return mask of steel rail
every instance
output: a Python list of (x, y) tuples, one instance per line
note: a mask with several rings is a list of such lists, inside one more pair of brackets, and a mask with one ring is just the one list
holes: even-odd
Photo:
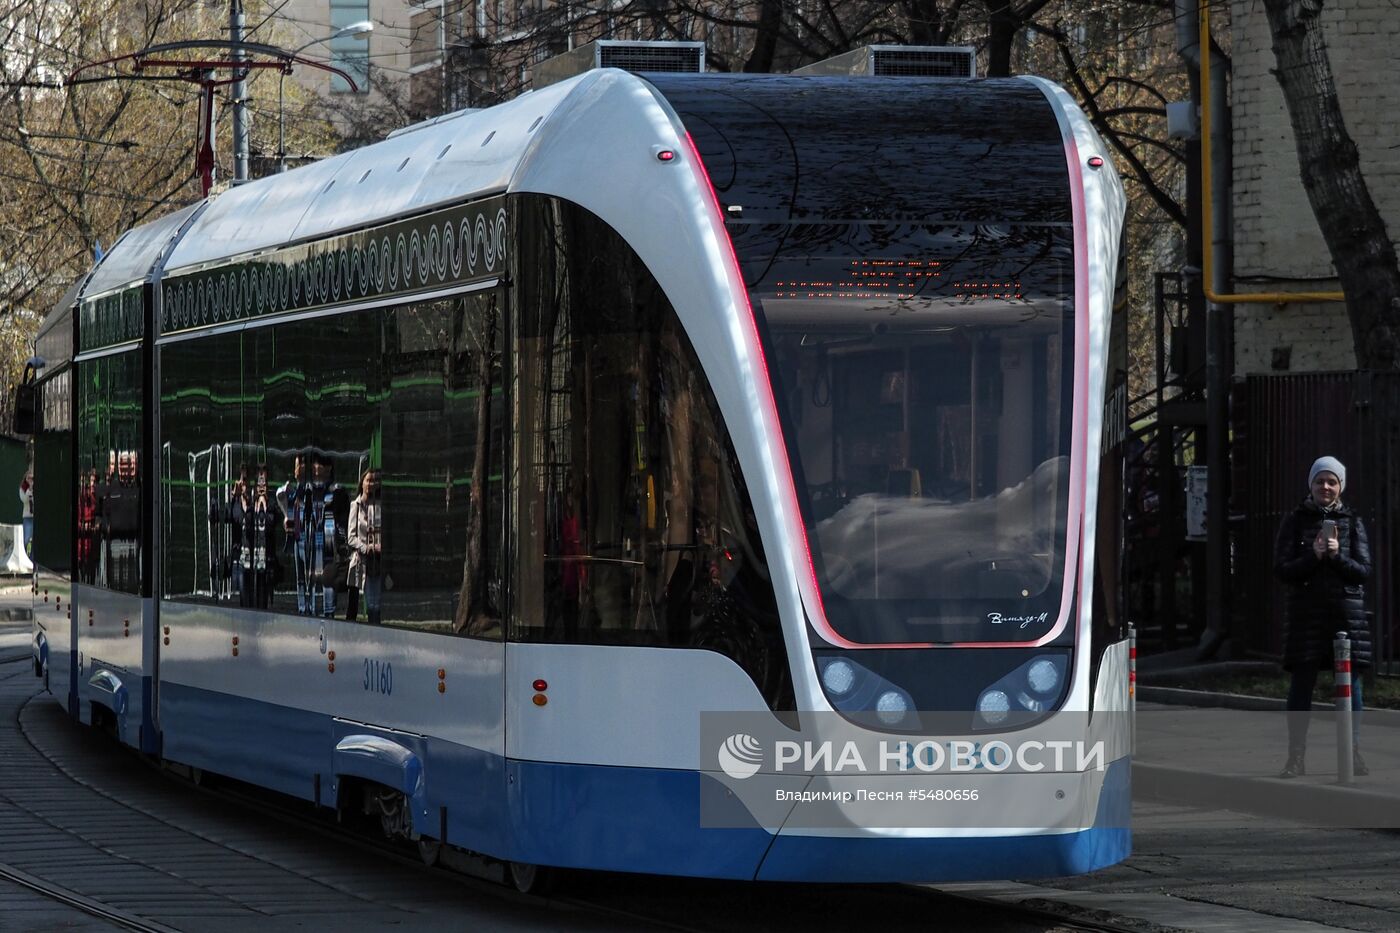
[(0, 863), (0, 880), (8, 881), (50, 899), (126, 929), (146, 933), (181, 933), (181, 931), (114, 908), (42, 878), (35, 876), (4, 863)]

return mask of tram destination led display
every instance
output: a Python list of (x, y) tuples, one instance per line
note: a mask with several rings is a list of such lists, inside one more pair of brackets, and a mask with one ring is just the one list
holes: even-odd
[(936, 260), (854, 260), (836, 276), (825, 276), (818, 274), (785, 277), (774, 281), (772, 297), (776, 299), (818, 300), (823, 299), (864, 300), (910, 299), (940, 297), (969, 301), (978, 300), (1015, 301), (1026, 299), (1021, 281), (1016, 277), (986, 278), (958, 274), (957, 266)]

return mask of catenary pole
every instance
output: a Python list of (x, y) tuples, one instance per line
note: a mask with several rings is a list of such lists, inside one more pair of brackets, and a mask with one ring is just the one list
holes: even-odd
[[(239, 184), (249, 180), (249, 141), (246, 105), (246, 84), (243, 72), (237, 72), (231, 88), (232, 106), (232, 128), (234, 153), (233, 184)], [(232, 55), (235, 61), (241, 61), (244, 57), (242, 50), (237, 47), (242, 42), (245, 22), (242, 0), (230, 0), (230, 17), (229, 21), (230, 41), (234, 43)]]

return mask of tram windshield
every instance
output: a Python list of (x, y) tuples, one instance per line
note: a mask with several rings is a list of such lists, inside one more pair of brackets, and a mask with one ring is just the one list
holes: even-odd
[(947, 226), (861, 223), (732, 224), (730, 229), (769, 345), (769, 366), (828, 621), (842, 638), (866, 644), (1029, 641), (1046, 634), (1059, 620), (1065, 573), (1073, 360), (1072, 237), (1066, 225)]

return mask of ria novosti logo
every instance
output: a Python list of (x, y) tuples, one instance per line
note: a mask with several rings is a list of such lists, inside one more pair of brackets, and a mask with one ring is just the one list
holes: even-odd
[[(869, 742), (803, 741), (779, 740), (774, 743), (774, 771), (807, 774), (934, 773), (1001, 772), (1013, 768), (1027, 773), (1105, 770), (1107, 751), (1105, 740), (1023, 740), (1014, 745), (1002, 740), (983, 741), (970, 739), (939, 740), (927, 739), (915, 742), (909, 740)], [(749, 733), (731, 733), (718, 748), (717, 757), (722, 771), (732, 779), (741, 780), (754, 776), (763, 766), (765, 745)]]
[(723, 742), (718, 751), (718, 758), (721, 769), (731, 778), (738, 780), (749, 778), (760, 770), (763, 758), (762, 747), (759, 741), (752, 736), (744, 733), (737, 733), (730, 736)]

